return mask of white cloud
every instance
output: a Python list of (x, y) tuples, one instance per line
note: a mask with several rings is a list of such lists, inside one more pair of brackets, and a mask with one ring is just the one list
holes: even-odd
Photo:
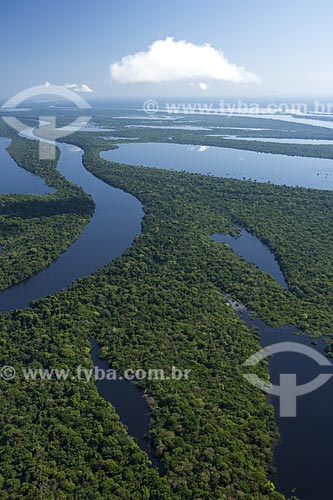
[(84, 93), (92, 93), (93, 91), (93, 90), (89, 85), (85, 84), (77, 85), (79, 84), (73, 83), (67, 83), (63, 86), (66, 88), (71, 90), (75, 92)]
[(199, 82), (198, 85), (200, 88), (200, 89), (205, 91), (206, 90), (209, 88), (208, 84), (204, 82)]
[(110, 66), (111, 79), (120, 83), (132, 83), (147, 82), (156, 83), (169, 81), (190, 80), (198, 82), (204, 91), (207, 84), (201, 80), (215, 80), (237, 82), (251, 82), (260, 80), (257, 75), (247, 71), (242, 67), (233, 64), (228, 61), (221, 50), (217, 50), (209, 44), (199, 45), (184, 41), (176, 41), (170, 37), (163, 40), (157, 40), (151, 44), (146, 52), (140, 52), (124, 57)]

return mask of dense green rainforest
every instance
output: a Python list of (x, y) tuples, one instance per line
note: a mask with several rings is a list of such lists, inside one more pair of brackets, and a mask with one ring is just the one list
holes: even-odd
[[(1, 365), (13, 365), (19, 374), (22, 367), (64, 368), (91, 367), (89, 338), (96, 337), (101, 345), (101, 353), (120, 373), (127, 368), (163, 368), (168, 372), (172, 366), (191, 370), (189, 380), (173, 381), (141, 381), (152, 413), (151, 443), (165, 470), (163, 477), (149, 467), (148, 458), (128, 435), (113, 408), (100, 397), (93, 382), (85, 384), (76, 380), (27, 382), (21, 377), (10, 382), (0, 381), (1, 414), (0, 437), (1, 474), (1, 499), (149, 500), (284, 500), (273, 487), (272, 447), (278, 436), (272, 409), (265, 396), (242, 378), (242, 362), (260, 347), (258, 333), (248, 330), (223, 297), (226, 291), (270, 324), (293, 323), (312, 334), (332, 333), (332, 230), (333, 194), (329, 192), (286, 187), (110, 163), (99, 158), (99, 151), (109, 146), (108, 142), (82, 135), (65, 139), (84, 148), (84, 165), (97, 177), (136, 196), (143, 203), (145, 212), (141, 235), (124, 255), (89, 277), (82, 279), (65, 291), (33, 303), (30, 309), (0, 315)], [(228, 246), (211, 241), (210, 233), (234, 231), (236, 226), (243, 226), (266, 242), (278, 258), (289, 285), (289, 291), (284, 290), (269, 276), (238, 257)], [(268, 379), (267, 365), (263, 362), (257, 369), (261, 377)]]
[(38, 156), (38, 143), (33, 141), (12, 135), (2, 124), (0, 128), (0, 135), (7, 136), (13, 139), (7, 151), (19, 166), (43, 178), (49, 186), (56, 188), (56, 192), (47, 196), (33, 195), (0, 195), (0, 244), (3, 250), (0, 254), (0, 291), (29, 277), (47, 266), (76, 240), (89, 220), (94, 210), (94, 202), (82, 189), (69, 182), (59, 174), (56, 168), (59, 157), (59, 150), (56, 160), (39, 161)]

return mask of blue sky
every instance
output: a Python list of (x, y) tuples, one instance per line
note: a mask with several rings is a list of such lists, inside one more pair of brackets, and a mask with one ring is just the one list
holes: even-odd
[[(200, 2), (193, 0), (172, 0), (161, 2), (149, 0), (96, 0), (92, 2), (73, 0), (50, 2), (40, 0), (16, 2), (1, 0), (1, 62), (0, 97), (6, 98), (28, 87), (49, 81), (54, 84), (74, 83), (92, 86), (95, 96), (222, 95), (256, 95), (260, 96), (279, 95), (331, 95), (333, 86), (333, 67), (332, 63), (333, 33), (332, 27), (333, 5), (330, 0), (250, 0), (207, 0)], [(210, 81), (208, 90), (203, 91), (189, 80), (153, 83), (111, 84), (109, 66), (125, 56), (146, 50), (155, 40), (162, 40), (173, 36), (175, 41), (184, 40), (196, 45), (208, 43), (216, 49), (222, 50), (230, 62), (258, 75), (262, 81), (241, 83), (218, 81)]]

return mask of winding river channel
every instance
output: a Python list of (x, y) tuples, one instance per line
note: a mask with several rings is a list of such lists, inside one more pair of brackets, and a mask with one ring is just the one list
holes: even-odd
[[(56, 260), (45, 269), (27, 280), (0, 293), (0, 310), (7, 311), (16, 308), (28, 307), (31, 301), (47, 295), (51, 295), (64, 288), (79, 278), (89, 275), (123, 253), (132, 243), (134, 237), (140, 233), (143, 213), (141, 205), (134, 197), (120, 190), (106, 184), (89, 173), (82, 165), (82, 150), (66, 144), (58, 144), (61, 153), (58, 165), (59, 172), (70, 181), (82, 187), (85, 192), (92, 195), (96, 206), (95, 212), (91, 220), (85, 227), (79, 238)], [(32, 177), (34, 182), (30, 182), (29, 192), (41, 193), (41, 185), (44, 193), (46, 188), (40, 179), (15, 165), (17, 170), (15, 178), (18, 193), (25, 186), (27, 174)], [(5, 178), (15, 164), (6, 151), (7, 161), (1, 162), (1, 177)], [(0, 144), (3, 153), (6, 142)], [(0, 192), (5, 184), (1, 183)]]
[[(80, 186), (95, 199), (96, 209), (94, 215), (74, 244), (47, 268), (27, 280), (0, 293), (0, 311), (27, 307), (31, 301), (61, 290), (80, 277), (88, 275), (123, 253), (132, 243), (134, 237), (140, 233), (143, 211), (139, 202), (133, 197), (104, 183), (89, 173), (82, 165), (82, 150), (62, 143), (59, 147), (61, 152), (58, 168), (64, 177)], [(333, 189), (333, 171), (332, 162), (328, 160), (315, 160), (310, 164), (309, 159), (278, 156), (280, 166), (278, 172), (276, 156), (243, 151), (212, 148), (214, 160), (210, 161), (205, 149), (180, 145), (123, 144), (119, 149), (102, 153), (104, 158), (125, 163), (205, 172), (239, 178), (248, 177), (269, 180), (279, 183), (329, 189)], [(331, 451), (333, 447), (331, 424), (333, 420), (332, 383), (328, 383), (315, 392), (300, 398), (297, 418), (280, 418), (276, 407), (276, 418), (281, 434), (281, 441), (275, 449), (278, 486), (288, 496), (295, 494), (302, 500), (326, 499), (331, 497)], [(149, 412), (141, 394), (132, 384), (124, 382), (122, 386), (111, 388), (98, 383), (99, 393), (114, 405), (125, 425), (154, 463), (145, 436), (149, 429)], [(39, 178), (18, 167), (10, 157), (6, 150), (10, 141), (0, 137), (0, 193), (31, 193), (46, 194), (52, 191)], [(266, 246), (243, 229), (240, 238), (236, 239), (222, 235), (215, 235), (214, 240), (227, 243), (239, 254), (273, 276), (283, 287), (287, 286), (278, 264)], [(303, 355), (289, 353), (276, 356), (270, 361), (271, 381), (277, 381), (280, 373), (290, 373), (290, 366), (297, 375), (299, 384), (312, 380), (318, 373), (318, 366)], [(244, 309), (240, 314), (249, 327), (256, 326), (259, 330), (263, 345), (289, 340), (311, 346), (309, 338), (303, 335), (295, 336), (295, 328), (289, 326), (271, 328), (258, 319), (252, 319)], [(103, 361), (98, 359), (98, 346), (92, 342), (92, 356), (95, 366), (102, 366)], [(227, 159), (230, 164), (217, 168), (216, 154), (220, 162)], [(238, 157), (237, 172), (231, 172), (232, 161)], [(315, 349), (323, 353), (323, 342), (319, 341)], [(193, 168), (193, 150), (198, 158)], [(298, 182), (295, 181), (295, 169), (298, 173)], [(253, 164), (254, 154), (259, 162)], [(246, 168), (247, 160), (252, 160)], [(155, 160), (152, 166), (152, 153)], [(205, 167), (199, 169), (199, 163)], [(272, 398), (275, 406), (276, 398)]]

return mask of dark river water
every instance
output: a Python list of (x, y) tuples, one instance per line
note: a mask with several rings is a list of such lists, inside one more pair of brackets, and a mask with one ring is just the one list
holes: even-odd
[[(80, 277), (88, 275), (122, 253), (139, 233), (143, 213), (140, 203), (131, 196), (100, 181), (85, 170), (81, 161), (82, 153), (67, 145), (60, 145), (61, 155), (58, 167), (63, 175), (92, 195), (96, 204), (96, 211), (92, 219), (76, 242), (50, 266), (25, 282), (0, 293), (0, 310), (27, 307), (31, 300), (59, 291)], [(263, 154), (231, 149), (211, 148), (170, 144), (135, 144), (122, 144), (119, 149), (101, 153), (101, 157), (119, 162), (194, 172), (211, 173), (215, 175), (270, 181), (279, 184), (298, 185), (322, 189), (333, 189), (333, 170), (331, 161)], [(295, 494), (302, 500), (331, 499), (331, 452), (333, 448), (333, 437), (330, 424), (333, 420), (332, 385), (331, 381), (314, 392), (298, 398), (297, 418), (279, 418), (278, 398), (272, 397), (276, 412), (276, 418), (281, 434), (281, 440), (275, 450), (278, 488), (288, 496)], [(149, 444), (145, 436), (149, 430), (149, 417), (148, 408), (139, 391), (130, 383), (124, 382), (111, 386), (104, 382), (97, 382), (99, 393), (114, 405), (124, 423), (143, 449), (149, 453), (152, 462), (157, 465), (149, 450)], [(254, 262), (260, 268), (271, 275), (286, 289), (287, 285), (277, 262), (267, 247), (254, 236), (242, 229), (240, 237), (236, 239), (225, 235), (213, 235), (216, 241), (227, 243), (246, 260)], [(0, 139), (0, 192), (33, 193), (43, 194), (51, 191), (40, 179), (17, 167), (4, 149), (9, 143), (7, 139)], [(281, 373), (296, 373), (298, 385), (310, 381), (327, 367), (319, 367), (314, 361), (301, 354), (285, 353), (274, 356), (269, 362), (272, 382), (277, 384)], [(290, 326), (271, 328), (258, 319), (252, 319), (247, 311), (243, 310), (239, 313), (248, 326), (258, 328), (264, 346), (288, 340), (313, 347), (323, 354), (324, 344), (320, 339), (317, 346), (311, 346), (311, 341), (304, 335), (295, 336), (295, 329)], [(92, 356), (94, 365), (107, 368), (106, 363), (98, 359), (98, 345), (92, 340)]]
[(212, 237), (215, 241), (226, 243), (232, 247), (234, 251), (244, 258), (247, 261), (256, 263), (259, 268), (269, 274), (284, 288), (288, 288), (286, 281), (278, 263), (274, 256), (260, 240), (244, 229), (241, 229), (239, 237), (235, 238), (230, 235), (218, 234), (213, 234)]
[[(155, 457), (151, 450), (148, 435), (150, 424), (150, 414), (148, 405), (143, 397), (143, 394), (133, 383), (119, 379), (110, 381), (102, 378), (96, 381), (96, 383), (99, 394), (112, 404), (115, 408), (123, 424), (126, 425), (130, 433), (136, 440), (139, 445), (148, 455), (153, 465), (159, 469), (160, 473), (164, 473), (164, 469)], [(99, 359), (99, 348), (96, 339), (91, 339), (92, 351), (92, 356), (94, 367), (102, 369), (105, 374), (109, 368), (109, 362)]]

